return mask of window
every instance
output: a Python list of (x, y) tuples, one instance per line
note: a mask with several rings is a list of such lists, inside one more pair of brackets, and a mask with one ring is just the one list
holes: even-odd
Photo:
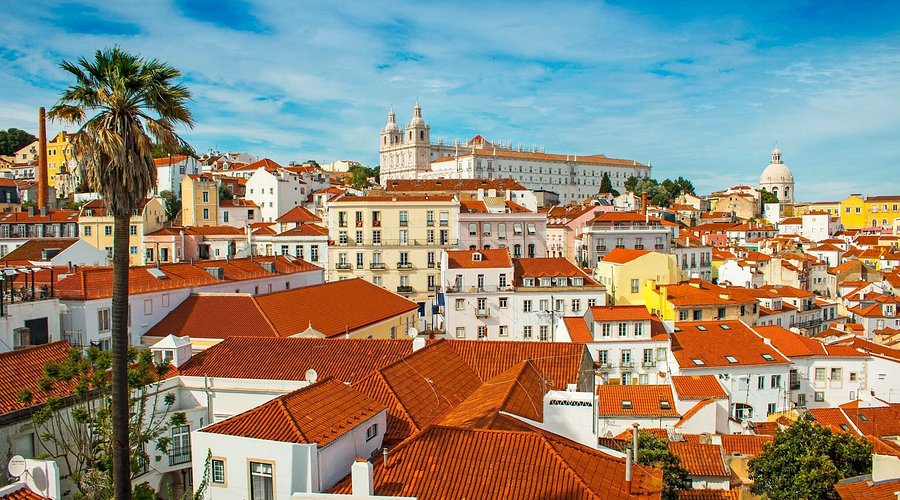
[(456, 337), (459, 338), (466, 338), (465, 327), (457, 327), (456, 330)]
[(532, 312), (532, 300), (524, 300), (523, 303), (523, 312)]
[(767, 406), (767, 414), (770, 415), (776, 412), (776, 403), (769, 403)]
[(98, 310), (98, 319), (99, 331), (103, 332), (105, 331), (109, 331), (111, 327), (110, 318), (110, 309), (108, 308)]
[(381, 243), (381, 231), (379, 230), (373, 230), (372, 233), (372, 243), (376, 245), (380, 245)]
[(824, 392), (815, 392), (814, 395), (814, 401), (817, 402), (824, 402), (825, 400), (824, 396)]
[(840, 368), (831, 368), (831, 375), (830, 379), (833, 381), (840, 381), (842, 378), (842, 369)]
[(627, 336), (627, 323), (622, 322), (618, 324), (618, 333), (619, 337), (622, 337)]
[[(850, 372), (849, 375), (849, 381), (852, 382), (856, 382), (857, 380), (857, 372)], [(854, 399), (856, 398), (852, 398), (850, 399)]]
[(643, 334), (643, 323), (639, 322), (638, 322), (634, 324), (634, 332), (635, 336), (642, 336)]
[(89, 226), (85, 226), (84, 229), (84, 235), (87, 236), (91, 236), (91, 227)]
[(638, 293), (639, 291), (639, 279), (631, 279), (631, 293)]
[(508, 335), (508, 326), (506, 325), (500, 325), (499, 328), (499, 337), (507, 337)]
[(680, 311), (679, 312), (679, 321), (687, 321), (688, 319), (688, 311), (682, 310)]
[(273, 475), (273, 464), (269, 463), (250, 462), (250, 472), (251, 476), (250, 491), (250, 500), (274, 500)]
[(434, 211), (427, 211), (426, 216), (426, 225), (429, 226), (433, 226), (434, 224)]
[(767, 361), (774, 361), (774, 357), (769, 354), (765, 353), (763, 354), (762, 355), (763, 359)]
[(135, 225), (130, 225), (129, 230), (129, 234), (132, 235), (137, 235), (137, 226)]
[(212, 458), (211, 461), (211, 479), (212, 483), (217, 484), (225, 484), (225, 459)]
[(765, 377), (763, 376), (759, 376), (758, 379), (758, 389), (763, 390), (761, 389), (765, 389)]
[(693, 310), (693, 320), (696, 321), (701, 321), (702, 319), (702, 310), (697, 309), (699, 310)]
[(598, 350), (598, 362), (602, 365), (608, 365), (609, 361), (609, 354), (608, 350)]
[(651, 366), (654, 362), (654, 352), (652, 348), (648, 348), (643, 350), (643, 362), (645, 366)]
[(581, 303), (580, 299), (572, 299), (571, 304), (572, 313), (573, 312), (580, 312), (581, 308), (580, 303), (581, 305)]
[(499, 287), (504, 288), (507, 286), (507, 275), (504, 273), (499, 275)]
[(449, 212), (443, 211), (439, 213), (439, 225), (443, 227), (445, 227), (449, 226)]
[(474, 237), (477, 236), (477, 224), (471, 222), (468, 226), (468, 232), (470, 237)]
[(774, 389), (782, 387), (781, 386), (781, 375), (771, 375), (771, 382), (770, 387)]
[(138, 253), (138, 247), (136, 246), (131, 246), (130, 249), (130, 253), (133, 255), (137, 255)]
[(499, 307), (500, 309), (504, 309), (508, 307), (508, 298), (506, 297), (502, 297), (498, 298)]
[(169, 454), (170, 458), (170, 466), (188, 462), (191, 460), (190, 435), (190, 425), (174, 426), (172, 432), (171, 446)]
[(104, 226), (104, 235), (107, 236), (111, 236), (112, 234), (112, 226), (108, 225), (106, 226)]
[(506, 224), (504, 223), (499, 223), (498, 226), (498, 239), (506, 239)]
[(816, 368), (815, 371), (815, 380), (818, 381), (824, 381), (826, 378), (826, 369), (824, 368)]
[(487, 338), (487, 327), (484, 325), (480, 325), (479, 324), (477, 333), (477, 337), (480, 341)]
[(514, 223), (513, 226), (513, 231), (514, 235), (518, 236), (522, 234), (522, 227), (521, 223)]
[(610, 323), (603, 323), (601, 328), (603, 337), (609, 337), (610, 335), (611, 326)]
[(540, 325), (540, 340), (545, 342), (549, 340), (549, 326), (547, 325)]
[(532, 326), (524, 326), (523, 329), (523, 338), (527, 340), (528, 340), (532, 339)]
[(202, 193), (202, 202), (204, 203), (208, 203), (209, 201), (209, 192), (205, 190)]
[(400, 227), (407, 227), (408, 225), (408, 212), (404, 210), (399, 212), (399, 223)]
[(374, 424), (370, 425), (366, 430), (366, 441), (368, 441), (378, 436), (378, 427), (377, 423)]

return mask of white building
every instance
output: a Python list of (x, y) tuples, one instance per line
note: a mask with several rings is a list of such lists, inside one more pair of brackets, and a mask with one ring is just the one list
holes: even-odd
[(760, 179), (760, 189), (764, 189), (774, 194), (782, 204), (789, 204), (794, 202), (794, 179), (790, 170), (782, 161), (782, 154), (780, 149), (776, 148), (772, 152), (770, 163), (763, 172)]
[(260, 207), (261, 221), (273, 222), (281, 215), (291, 209), (304, 203), (309, 193), (307, 186), (302, 180), (300, 174), (284, 169), (275, 169), (270, 171), (263, 167), (259, 167), (247, 180), (246, 193), (246, 199), (251, 201)]
[(167, 157), (154, 159), (154, 163), (157, 169), (157, 184), (153, 195), (158, 195), (164, 191), (169, 191), (174, 192), (177, 197), (181, 198), (181, 184), (185, 175), (193, 175), (201, 173), (201, 166), (197, 159), (190, 156), (182, 155), (171, 155)]
[(581, 315), (588, 307), (605, 304), (605, 291), (603, 287), (564, 258), (511, 259), (507, 249), (445, 251), (441, 257), (441, 284), (444, 291), (444, 328), (447, 338), (504, 340), (553, 341), (557, 327), (566, 315)]

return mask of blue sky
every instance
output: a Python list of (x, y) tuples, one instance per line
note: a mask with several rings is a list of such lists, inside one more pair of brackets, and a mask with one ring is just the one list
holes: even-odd
[(167, 61), (182, 70), (193, 95), (197, 127), (182, 134), (197, 149), (239, 150), (287, 161), (353, 159), (377, 165), (378, 133), (392, 104), (402, 125), (418, 97), (434, 138), (465, 139), (478, 132), (493, 140), (544, 146), (547, 152), (605, 155), (653, 163), (655, 177), (688, 176), (702, 193), (740, 183), (756, 183), (777, 140), (797, 182), (797, 197), (806, 200), (839, 199), (849, 193), (900, 194), (900, 2), (749, 2), (737, 7), (728, 2), (665, 1), (549, 2), (330, 2), (191, 0), (129, 2), (56, 2), (12, 0), (0, 36), (0, 126), (36, 130), (36, 107), (53, 105), (68, 81), (56, 64), (114, 44)]

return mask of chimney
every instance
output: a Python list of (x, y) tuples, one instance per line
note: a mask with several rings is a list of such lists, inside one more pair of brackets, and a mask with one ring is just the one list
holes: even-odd
[(355, 462), (351, 467), (351, 484), (352, 488), (351, 492), (354, 497), (369, 497), (374, 495), (374, 491), (373, 468), (370, 462), (364, 458), (357, 458)]
[(636, 422), (632, 424), (633, 428), (632, 435), (633, 433), (632, 440), (633, 438), (632, 446), (633, 454), (633, 458), (636, 462), (638, 459), (638, 446), (639, 424)]
[(385, 468), (389, 467), (388, 459), (389, 461), (389, 452), (388, 447), (385, 446), (383, 449), (383, 464)]
[(646, 216), (647, 214), (647, 193), (645, 192), (641, 194), (641, 202), (642, 214)]
[(48, 177), (47, 154), (46, 116), (45, 107), (40, 107), (39, 112), (39, 135), (38, 182), (38, 193), (37, 206), (42, 208), (48, 205)]
[(415, 352), (426, 346), (426, 339), (423, 337), (417, 337), (413, 339), (412, 344), (412, 351)]
[(628, 449), (626, 452), (625, 473), (625, 482), (626, 494), (630, 495), (632, 490), (632, 450)]

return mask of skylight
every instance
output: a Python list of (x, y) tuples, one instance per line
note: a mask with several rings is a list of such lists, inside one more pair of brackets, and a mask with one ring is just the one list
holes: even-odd
[(622, 409), (629, 410), (633, 408), (632, 401), (630, 400), (623, 400), (621, 403)]
[(769, 354), (765, 353), (761, 356), (767, 361), (774, 361), (774, 357)]
[(864, 422), (868, 422), (869, 420), (866, 416), (862, 414), (858, 414), (859, 420), (860, 420)]
[(730, 356), (725, 356), (725, 359), (730, 363), (738, 363), (737, 359), (735, 357), (728, 355)]
[(702, 359), (696, 358), (691, 358), (695, 365), (700, 366), (706, 365), (705, 364), (705, 363)]
[(705, 326), (701, 325), (698, 325), (696, 326), (697, 330), (702, 331), (707, 331), (707, 328)]
[(669, 410), (671, 409), (671, 405), (670, 401), (666, 400), (660, 400), (659, 404), (661, 410)]
[(730, 327), (728, 325), (724, 324), (721, 324), (719, 325), (722, 330), (730, 330)]

